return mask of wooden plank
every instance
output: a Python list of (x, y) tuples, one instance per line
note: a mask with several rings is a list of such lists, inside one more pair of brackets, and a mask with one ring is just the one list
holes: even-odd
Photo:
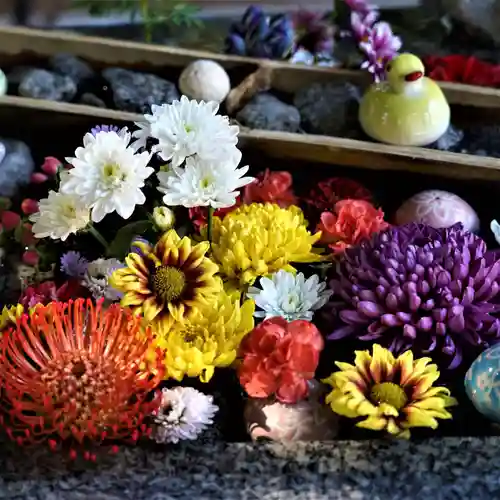
[[(369, 83), (368, 75), (364, 72), (352, 70), (296, 65), (278, 61), (265, 61), (253, 58), (242, 57), (189, 49), (144, 44), (135, 42), (86, 36), (68, 32), (39, 30), (16, 27), (1, 27), (0, 32), (0, 66), (2, 53), (12, 56), (31, 51), (43, 56), (49, 56), (62, 51), (66, 51), (87, 59), (111, 65), (136, 65), (145, 64), (158, 67), (168, 66), (183, 67), (194, 60), (205, 58), (216, 60), (228, 69), (244, 66), (256, 68), (263, 64), (272, 68), (272, 85), (275, 90), (293, 92), (304, 86), (321, 81), (350, 81), (361, 85)], [(500, 108), (500, 89), (445, 82), (438, 82), (451, 104), (496, 110)]]
[[(437, 151), (424, 148), (398, 147), (381, 144), (341, 138), (252, 130), (241, 128), (240, 146), (263, 152), (272, 157), (293, 159), (320, 163), (329, 168), (334, 165), (340, 165), (363, 169), (405, 171), (452, 178), (487, 180), (500, 180), (500, 159), (491, 158)], [(2, 96), (0, 100), (0, 111), (3, 115), (25, 113), (42, 113), (91, 118), (95, 124), (109, 122), (125, 124), (129, 126), (134, 122), (144, 120), (141, 115), (112, 110), (72, 104), (30, 99), (13, 96)]]

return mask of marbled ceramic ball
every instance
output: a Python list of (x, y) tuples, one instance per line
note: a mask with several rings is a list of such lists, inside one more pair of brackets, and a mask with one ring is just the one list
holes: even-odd
[(412, 222), (424, 223), (432, 226), (436, 228), (443, 228), (451, 226), (456, 223), (461, 222), (466, 230), (473, 232), (479, 230), (479, 220), (476, 212), (465, 200), (454, 194), (446, 191), (438, 190), (427, 190), (416, 194), (403, 203), (396, 213), (395, 218), (396, 225), (400, 225)]
[(473, 362), (466, 375), (465, 380), (465, 387), (467, 395), (477, 410), (486, 417), (496, 422), (500, 422), (500, 343), (486, 350)]
[(182, 94), (192, 99), (207, 101), (213, 101), (220, 103), (225, 100), (231, 89), (230, 79), (226, 71), (219, 63), (209, 60), (196, 60), (189, 64), (183, 71), (179, 79), (178, 86)]
[(295, 404), (284, 404), (271, 399), (248, 399), (245, 407), (244, 416), (248, 432), (253, 441), (262, 438), (282, 442), (328, 440), (333, 439), (338, 431), (338, 416), (332, 412), (330, 408), (323, 404), (324, 388), (315, 382), (308, 398)]

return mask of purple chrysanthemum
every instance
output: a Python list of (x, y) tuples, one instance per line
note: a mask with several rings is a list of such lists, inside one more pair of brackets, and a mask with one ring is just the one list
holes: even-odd
[(457, 368), (468, 347), (474, 353), (500, 340), (500, 320), (493, 315), (500, 311), (500, 305), (496, 303), (500, 288), (500, 258), (494, 251), (487, 251), (485, 241), (464, 230), (460, 223), (447, 229), (437, 229), (421, 224), (408, 224), (378, 234), (358, 246), (348, 249), (337, 265), (330, 285), (334, 292), (332, 309), (341, 323), (328, 338), (335, 339), (351, 336), (363, 341), (378, 341), (397, 353), (410, 349), (417, 354), (442, 353), (451, 359), (449, 368)]
[(62, 255), (60, 261), (61, 265), (60, 269), (69, 277), (78, 278), (82, 278), (87, 270), (89, 261), (82, 256), (79, 252), (73, 251), (69, 251)]
[(120, 128), (116, 126), (112, 125), (99, 125), (91, 129), (91, 134), (95, 136), (99, 133), (102, 132), (114, 132), (118, 133), (120, 130)]

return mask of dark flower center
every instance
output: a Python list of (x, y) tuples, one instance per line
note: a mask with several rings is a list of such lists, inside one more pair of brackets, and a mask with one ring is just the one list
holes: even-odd
[(180, 269), (170, 266), (159, 266), (154, 272), (152, 279), (152, 286), (156, 295), (165, 303), (171, 302), (179, 298), (182, 294), (186, 286), (186, 276)]
[(374, 404), (380, 404), (385, 403), (391, 405), (397, 410), (402, 409), (407, 403), (408, 399), (404, 390), (396, 384), (392, 382), (384, 382), (374, 385), (372, 389), (371, 388), (370, 398)]

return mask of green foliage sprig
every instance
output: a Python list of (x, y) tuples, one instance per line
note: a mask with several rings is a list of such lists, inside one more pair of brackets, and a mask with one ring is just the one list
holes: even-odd
[(151, 44), (153, 37), (153, 31), (154, 27), (160, 24), (172, 24), (177, 26), (196, 27), (200, 27), (201, 21), (195, 16), (199, 10), (197, 6), (175, 0), (73, 0), (74, 7), (86, 9), (92, 16), (99, 17), (113, 13), (128, 13), (132, 23), (136, 20), (139, 14), (142, 18), (144, 23), (145, 41)]

